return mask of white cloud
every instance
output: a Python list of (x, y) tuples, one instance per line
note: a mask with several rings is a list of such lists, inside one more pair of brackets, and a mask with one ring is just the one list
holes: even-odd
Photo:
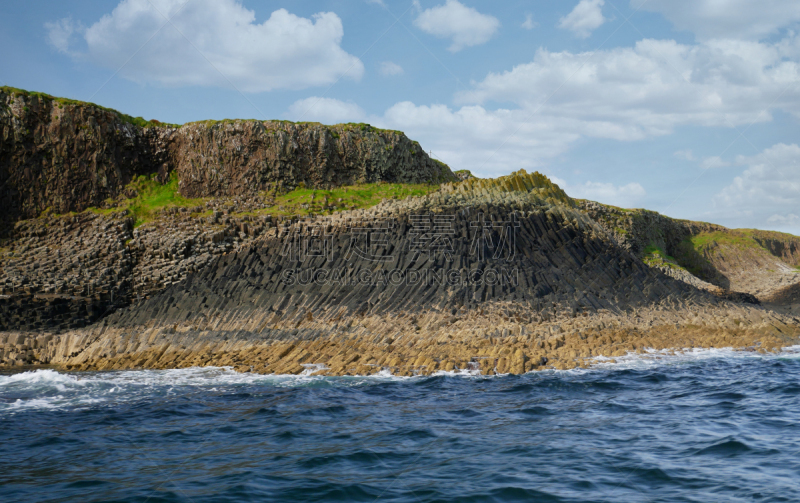
[(389, 61), (385, 61), (380, 63), (379, 73), (384, 76), (389, 76), (402, 75), (404, 72), (403, 68), (399, 65), (393, 62)]
[(588, 181), (582, 184), (571, 185), (562, 179), (551, 176), (551, 180), (562, 188), (571, 197), (582, 199), (587, 199), (617, 206), (630, 208), (635, 207), (642, 202), (646, 195), (646, 191), (641, 184), (634, 182), (625, 185), (617, 186), (611, 183)]
[(500, 26), (499, 20), (492, 16), (480, 13), (473, 8), (465, 6), (456, 0), (446, 0), (445, 4), (422, 11), (414, 21), (414, 25), (422, 31), (440, 38), (451, 38), (452, 43), (448, 50), (455, 53), (466, 47), (484, 44), (493, 36)]
[(526, 15), (525, 19), (521, 25), (522, 28), (529, 30), (531, 30), (537, 26), (538, 26), (538, 22), (537, 24), (533, 19), (533, 17), (531, 13), (527, 14)]
[[(113, 10), (87, 29), (84, 34), (88, 49), (85, 58), (99, 65), (114, 69), (127, 79), (140, 82), (155, 82), (169, 86), (191, 85), (229, 87), (231, 81), (240, 91), (261, 92), (280, 88), (297, 89), (334, 83), (342, 76), (359, 80), (365, 68), (360, 60), (344, 51), (339, 45), (343, 36), (342, 22), (334, 12), (317, 13), (309, 19), (296, 16), (283, 9), (276, 10), (261, 24), (256, 23), (254, 12), (245, 8), (238, 0), (195, 0), (187, 3), (176, 0), (123, 0)], [(64, 20), (51, 24), (49, 38), (59, 43)], [(172, 20), (167, 24), (164, 16)]]
[(317, 97), (309, 97), (295, 102), (290, 106), (287, 115), (291, 120), (300, 121), (311, 121), (320, 122), (324, 124), (334, 124), (350, 122), (360, 122), (366, 120), (366, 115), (362, 108), (356, 104), (331, 98)]
[(558, 27), (564, 29), (571, 31), (579, 38), (588, 38), (594, 30), (606, 22), (607, 20), (602, 13), (602, 8), (604, 4), (604, 0), (581, 0), (571, 12), (566, 16), (561, 18)]
[(681, 151), (677, 151), (673, 154), (676, 158), (687, 161), (694, 161), (695, 159), (692, 150), (679, 150)]
[(796, 233), (800, 228), (796, 218), (800, 205), (800, 147), (796, 144), (789, 145), (781, 143), (775, 145), (752, 157), (739, 156), (735, 163), (748, 166), (742, 174), (734, 178), (732, 182), (712, 198), (718, 215), (735, 221), (737, 226), (760, 227), (767, 225), (779, 228), (793, 228)]
[[(498, 176), (520, 168), (544, 170), (582, 138), (592, 138), (634, 141), (672, 133), (679, 126), (729, 127), (771, 121), (771, 111), (780, 110), (800, 117), (800, 64), (783, 56), (788, 48), (798, 45), (798, 37), (792, 36), (773, 43), (742, 41), (714, 41), (685, 46), (674, 41), (641, 40), (632, 47), (603, 50), (592, 53), (555, 52), (539, 49), (531, 62), (519, 65), (506, 72), (488, 74), (483, 80), (473, 83), (472, 89), (455, 95), (456, 105), (415, 103), (408, 101), (397, 103), (381, 114), (360, 119), (378, 126), (402, 130), (455, 169), (469, 169), (480, 176)], [(597, 194), (630, 198), (619, 205), (635, 205), (636, 186), (613, 192), (609, 187), (591, 185), (575, 189), (586, 195)], [(704, 158), (689, 150), (674, 153), (676, 159), (720, 167), (729, 160)]]
[(661, 13), (679, 29), (693, 31), (700, 39), (723, 38), (731, 38), (758, 39), (775, 32), (781, 28), (789, 26), (800, 21), (800, 2), (781, 0), (761, 0), (757, 2), (746, 0), (631, 0), (632, 7)]
[(800, 216), (792, 213), (784, 215), (775, 214), (766, 219), (769, 224), (777, 225), (783, 227), (789, 226), (794, 227), (800, 228)]
[(500, 109), (491, 111), (479, 106), (465, 106), (455, 110), (443, 105), (417, 105), (411, 102), (400, 102), (391, 107), (380, 117), (369, 118), (369, 122), (378, 126), (402, 130), (410, 137), (421, 142), (424, 148), (431, 149), (436, 157), (458, 169), (471, 169), (480, 176), (500, 176), (520, 168), (535, 169), (544, 165), (544, 161), (563, 153), (570, 143), (580, 138), (580, 129), (574, 121), (531, 119), (525, 111)]
[(84, 30), (83, 26), (79, 23), (77, 23), (68, 17), (54, 22), (46, 22), (44, 25), (47, 32), (47, 39), (48, 43), (60, 52), (67, 54), (73, 54), (69, 47), (71, 43), (74, 34)]
[(703, 170), (720, 168), (730, 166), (730, 163), (725, 161), (719, 156), (714, 156), (710, 157), (706, 157), (701, 161), (700, 166)]
[[(671, 41), (642, 40), (630, 48), (618, 48), (589, 54), (538, 50), (532, 62), (519, 65), (504, 73), (492, 73), (473, 85), (473, 89), (456, 95), (457, 107), (400, 102), (369, 122), (405, 131), (454, 167), (472, 170), (480, 176), (497, 176), (519, 168), (540, 169), (567, 151), (574, 142), (584, 137), (633, 141), (669, 134), (679, 126), (706, 126), (727, 127), (771, 120), (770, 110), (779, 109), (800, 116), (800, 64), (782, 58), (778, 49), (785, 41), (774, 44), (734, 41), (684, 45)], [(701, 163), (691, 151), (679, 151), (675, 157)], [(492, 109), (485, 102), (503, 103), (503, 107)]]
[(632, 47), (597, 51), (592, 53), (553, 52), (543, 49), (537, 51), (532, 62), (518, 65), (504, 73), (490, 73), (471, 90), (457, 94), (456, 101), (466, 104), (481, 104), (485, 102), (514, 103), (539, 115), (580, 120), (584, 134), (597, 137), (633, 140), (671, 133), (676, 126), (691, 125), (728, 127), (771, 120), (770, 109), (781, 109), (800, 117), (800, 63), (782, 57), (781, 47), (795, 41), (795, 36), (776, 45), (743, 41), (716, 41), (695, 45), (685, 45), (669, 40), (664, 41), (647, 39), (639, 41)]

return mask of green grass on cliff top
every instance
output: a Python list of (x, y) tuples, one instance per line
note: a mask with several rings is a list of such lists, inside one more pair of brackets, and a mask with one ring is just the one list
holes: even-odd
[[(117, 114), (123, 122), (129, 123), (139, 127), (162, 127), (179, 128), (180, 124), (165, 123), (157, 120), (147, 120), (141, 117), (133, 117), (113, 109), (101, 106), (94, 103), (53, 96), (42, 92), (30, 91), (9, 86), (0, 86), (0, 93), (16, 96), (36, 97), (43, 100), (54, 102), (59, 108), (67, 105), (92, 107)], [(316, 122), (294, 122), (286, 120), (268, 120), (264, 121), (256, 119), (224, 119), (220, 120), (204, 120), (191, 122), (185, 124), (203, 124), (210, 126), (217, 124), (235, 123), (241, 121), (250, 121), (298, 124), (299, 125), (319, 125), (331, 129), (336, 137), (338, 137), (336, 130), (352, 130), (368, 132), (387, 133), (399, 135), (405, 135), (403, 131), (378, 128), (366, 123), (343, 123), (332, 125), (326, 125)], [(415, 140), (411, 143), (418, 144)]]
[(701, 233), (693, 236), (689, 239), (696, 251), (700, 251), (708, 247), (711, 243), (715, 243), (743, 248), (763, 248), (749, 235), (736, 231), (717, 231)]
[(327, 128), (333, 132), (335, 137), (338, 137), (337, 130), (388, 133), (399, 135), (405, 135), (403, 131), (378, 128), (366, 123), (343, 123), (328, 125), (313, 121), (297, 121), (270, 119), (266, 120), (252, 119), (221, 119), (219, 120), (211, 119), (186, 123), (186, 125), (197, 124), (201, 124), (209, 127), (220, 124), (234, 124), (238, 122), (260, 122), (266, 125), (270, 123), (279, 124), (291, 124), (305, 126), (318, 126)]

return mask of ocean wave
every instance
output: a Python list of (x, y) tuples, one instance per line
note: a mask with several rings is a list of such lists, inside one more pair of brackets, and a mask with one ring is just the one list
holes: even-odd
[[(218, 392), (241, 386), (259, 386), (293, 388), (357, 387), (379, 383), (427, 379), (434, 377), (477, 379), (497, 379), (505, 376), (483, 376), (476, 370), (439, 371), (429, 376), (394, 376), (387, 368), (371, 376), (344, 376), (336, 377), (316, 375), (325, 366), (309, 364), (300, 375), (267, 375), (235, 372), (231, 367), (194, 367), (186, 369), (64, 373), (51, 369), (40, 369), (8, 375), (0, 375), (0, 413), (11, 413), (29, 410), (74, 409), (136, 400), (154, 394), (169, 396), (178, 393), (180, 388), (188, 387), (207, 392)], [(761, 353), (722, 348), (703, 349), (694, 348), (681, 351), (651, 350), (613, 358), (597, 357), (591, 359), (591, 367), (568, 370), (549, 370), (530, 372), (534, 374), (583, 374), (601, 371), (636, 370), (651, 370), (661, 367), (692, 364), (717, 360), (800, 359), (800, 346), (791, 346), (778, 353)]]
[(645, 349), (642, 353), (630, 352), (626, 355), (612, 358), (606, 357), (595, 357), (590, 360), (592, 366), (588, 369), (574, 369), (573, 371), (583, 372), (594, 369), (614, 369), (647, 370), (662, 366), (679, 365), (715, 360), (737, 360), (741, 361), (763, 359), (800, 359), (800, 344), (783, 348), (779, 353), (761, 353), (754, 351), (745, 351), (729, 347), (725, 348), (689, 348), (681, 350), (667, 349), (668, 350)]

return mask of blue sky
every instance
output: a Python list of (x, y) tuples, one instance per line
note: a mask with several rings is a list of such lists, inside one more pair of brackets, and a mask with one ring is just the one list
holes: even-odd
[(421, 0), (413, 2), (388, 0), (257, 2), (238, 0), (123, 0), (71, 3), (34, 0), (4, 4), (0, 25), (0, 83), (98, 103), (137, 116), (178, 123), (206, 119), (242, 118), (361, 122), (402, 130), (454, 169), (469, 169), (479, 176), (499, 176), (521, 168), (549, 175), (571, 195), (627, 207), (646, 207), (674, 217), (716, 222), (731, 227), (754, 227), (800, 233), (800, 2), (768, 0), (605, 0), (533, 1)]

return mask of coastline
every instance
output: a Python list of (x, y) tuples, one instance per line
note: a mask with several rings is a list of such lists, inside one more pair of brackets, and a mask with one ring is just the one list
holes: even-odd
[(459, 316), (432, 312), (422, 316), (364, 316), (356, 324), (342, 323), (334, 317), (328, 320), (287, 320), (278, 326), (258, 333), (249, 331), (239, 323), (220, 324), (217, 330), (198, 330), (192, 326), (181, 325), (121, 328), (101, 326), (61, 335), (51, 346), (49, 360), (56, 369), (72, 370), (170, 369), (203, 366), (231, 366), (235, 371), (265, 374), (299, 374), (315, 367), (314, 375), (371, 375), (384, 371), (398, 376), (429, 375), (441, 370), (479, 370), (482, 375), (521, 374), (532, 370), (565, 369), (590, 366), (596, 357), (614, 358), (650, 349), (681, 352), (686, 349), (727, 347), (745, 351), (772, 352), (800, 343), (800, 329), (793, 319), (757, 307), (724, 305), (688, 317), (667, 309), (642, 310), (624, 315), (608, 313), (582, 317), (557, 319), (547, 323), (521, 323), (509, 317), (509, 305), (497, 305), (483, 312), (463, 313)]

